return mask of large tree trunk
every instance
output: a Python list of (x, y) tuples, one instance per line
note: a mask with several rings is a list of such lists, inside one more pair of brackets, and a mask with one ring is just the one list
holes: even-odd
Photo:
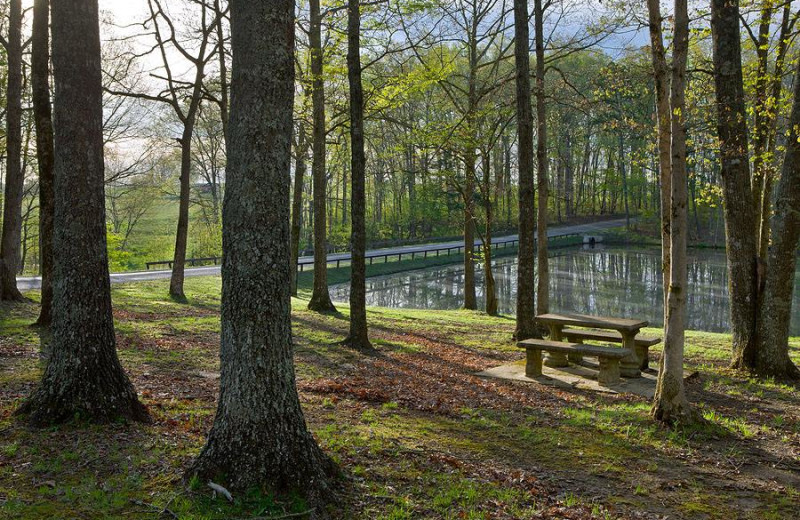
[(668, 423), (683, 423), (692, 420), (692, 413), (684, 388), (683, 373), (687, 280), (687, 217), (688, 195), (687, 191), (685, 78), (689, 39), (689, 22), (687, 0), (675, 0), (675, 22), (671, 92), (670, 101), (672, 118), (671, 127), (672, 138), (671, 157), (671, 249), (668, 321), (665, 328), (665, 340), (652, 412), (657, 420)]
[(230, 142), (227, 184), (223, 212), (223, 239), (220, 394), (216, 416), (206, 445), (188, 473), (219, 482), (235, 490), (261, 489), (269, 493), (300, 493), (323, 515), (321, 504), (330, 494), (328, 478), (335, 466), (321, 451), (306, 426), (297, 393), (293, 360), (289, 268), (289, 184), (294, 84), (294, 1), (288, 0), (265, 2), (231, 1), (233, 61), (233, 87), (229, 127)]
[(29, 415), (32, 424), (41, 425), (63, 422), (77, 417), (101, 422), (124, 418), (146, 421), (147, 413), (120, 364), (116, 350), (108, 267), (105, 216), (101, 66), (98, 5), (96, 0), (55, 1), (53, 5), (53, 59), (55, 83), (55, 168), (54, 271), (53, 314), (51, 353), (40, 385), (20, 411)]
[(548, 174), (547, 139), (547, 121), (545, 87), (544, 38), (543, 20), (544, 14), (541, 0), (534, 0), (535, 45), (536, 61), (536, 77), (535, 86), (537, 125), (537, 179), (538, 201), (537, 230), (537, 314), (543, 314), (549, 312), (549, 275), (547, 230), (548, 224)]
[(311, 58), (313, 125), (312, 148), (313, 157), (312, 164), (314, 220), (313, 218), (314, 252), (313, 289), (308, 308), (315, 311), (328, 312), (336, 310), (330, 298), (327, 279), (327, 231), (326, 220), (327, 216), (326, 141), (325, 99), (323, 71), (323, 52), (321, 36), (321, 23), (320, 0), (309, 0), (310, 26), (309, 39)]
[(41, 311), (36, 323), (40, 326), (49, 327), (52, 320), (52, 300), (53, 290), (52, 283), (53, 261), (53, 202), (54, 198), (53, 183), (53, 130), (49, 80), (50, 75), (49, 20), (49, 0), (35, 0), (34, 7), (32, 37), (31, 78), (34, 116), (36, 130), (37, 158), (39, 173), (39, 234), (42, 282), (41, 289)]
[(23, 297), (17, 288), (16, 277), (20, 267), (19, 263), (22, 215), (21, 217), (24, 182), (24, 174), (21, 163), (22, 144), (21, 125), (22, 108), (21, 104), (22, 88), (22, 45), (21, 38), (22, 15), (21, 0), (10, 0), (9, 28), (6, 51), (7, 67), (6, 116), (6, 168), (2, 233), (0, 237), (0, 300), (13, 301), (22, 301)]
[(346, 341), (350, 346), (360, 350), (373, 349), (368, 337), (366, 309), (366, 264), (365, 260), (366, 248), (366, 236), (365, 219), (366, 197), (365, 191), (366, 173), (364, 142), (364, 102), (360, 53), (360, 0), (349, 0), (348, 11), (348, 52), (347, 57), (350, 105), (351, 171), (351, 276), (350, 299), (350, 326), (349, 335)]
[(755, 367), (757, 299), (757, 244), (754, 229), (755, 217), (748, 156), (748, 136), (742, 73), (738, 0), (712, 0), (711, 19), (713, 42), (713, 55), (718, 115), (718, 130), (720, 149), (728, 264), (731, 323), (733, 342), (733, 353), (732, 364), (735, 368), (750, 369)]
[(800, 148), (798, 127), (800, 127), (800, 65), (798, 65), (794, 85), (794, 97), (790, 121), (790, 130), (781, 178), (778, 186), (772, 243), (769, 253), (759, 332), (759, 346), (756, 357), (757, 372), (764, 376), (770, 376), (780, 379), (798, 379), (800, 373), (789, 357), (788, 342), (798, 245), (800, 244)]

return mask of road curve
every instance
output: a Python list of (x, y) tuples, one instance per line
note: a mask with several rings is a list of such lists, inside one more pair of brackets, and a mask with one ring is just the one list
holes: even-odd
[[(571, 234), (589, 234), (595, 232), (623, 226), (625, 225), (625, 219), (610, 220), (576, 225), (550, 227), (547, 232), (550, 238)], [(172, 270), (160, 270), (156, 271), (144, 271), (111, 273), (110, 278), (112, 284), (149, 281), (170, 278)], [(439, 249), (462, 246), (464, 241), (448, 242), (395, 247), (367, 251), (368, 254), (382, 255), (386, 254), (390, 255), (423, 252), (427, 250)], [(186, 268), (185, 277), (196, 276), (220, 275), (220, 266)], [(18, 288), (23, 291), (39, 289), (41, 285), (41, 277), (17, 277)], [(350, 253), (328, 254), (328, 261), (345, 260), (350, 260)], [(518, 235), (506, 235), (508, 236), (494, 238), (496, 242), (512, 241), (518, 239)], [(311, 261), (314, 257), (300, 257), (299, 262)], [(476, 245), (480, 245), (480, 241), (476, 241)]]

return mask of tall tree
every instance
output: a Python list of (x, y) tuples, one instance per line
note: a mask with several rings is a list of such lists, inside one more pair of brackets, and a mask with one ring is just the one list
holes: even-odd
[(665, 325), (665, 342), (660, 367), (652, 413), (655, 418), (666, 423), (680, 423), (690, 421), (693, 415), (685, 392), (683, 374), (687, 280), (687, 208), (688, 204), (686, 146), (686, 74), (689, 40), (689, 21), (687, 0), (674, 0), (674, 45), (670, 94), (671, 124), (671, 196), (670, 217), (671, 221), (670, 244), (670, 279), (668, 301), (668, 321)]
[(537, 299), (536, 310), (539, 315), (549, 312), (549, 277), (547, 228), (548, 224), (548, 192), (549, 162), (547, 152), (547, 122), (545, 78), (544, 8), (541, 0), (534, 0), (535, 48), (536, 61), (535, 76), (535, 85), (537, 132), (537, 189), (538, 193), (537, 236)]
[(782, 172), (777, 191), (772, 245), (769, 252), (759, 331), (759, 345), (756, 356), (756, 371), (762, 375), (780, 379), (800, 379), (800, 372), (790, 359), (788, 343), (798, 245), (800, 244), (800, 130), (800, 65), (799, 61), (794, 81), (794, 97), (789, 124), (790, 131), (787, 143)]
[(728, 264), (731, 324), (733, 351), (732, 365), (737, 368), (754, 368), (756, 346), (756, 320), (758, 308), (757, 245), (756, 235), (754, 231), (755, 215), (751, 184), (748, 150), (748, 134), (742, 71), (739, 0), (711, 0), (711, 23), (713, 43), (713, 57), (717, 104), (717, 128), (719, 139)]
[[(158, 52), (164, 76), (156, 76), (165, 82), (164, 89), (156, 95), (126, 90), (108, 90), (113, 94), (133, 97), (166, 104), (174, 113), (181, 125), (180, 137), (176, 138), (181, 150), (179, 186), (179, 207), (169, 291), (171, 298), (181, 302), (186, 302), (184, 290), (185, 264), (188, 241), (191, 185), (192, 143), (200, 106), (206, 96), (205, 73), (209, 62), (219, 56), (218, 47), (223, 45), (223, 41), (212, 42), (212, 35), (219, 37), (219, 17), (224, 15), (219, 6), (215, 8), (202, 1), (194, 0), (190, 2), (199, 8), (200, 23), (196, 30), (196, 50), (178, 37), (174, 16), (164, 5), (162, 0), (148, 0), (149, 17), (144, 26), (150, 26), (155, 40), (153, 51)], [(227, 109), (224, 89), (218, 100), (223, 119), (223, 135)], [(193, 69), (188, 80), (183, 79), (179, 69), (186, 61)], [(114, 78), (118, 82), (125, 78)], [(225, 85), (225, 78), (220, 81)]]
[(662, 18), (660, 0), (647, 0), (652, 61), (654, 75), (658, 129), (658, 162), (660, 186), (662, 255), (664, 306), (664, 325), (668, 322), (668, 300), (670, 272), (670, 220), (671, 192), (671, 125), (669, 68), (663, 41)]
[(327, 279), (327, 193), (326, 144), (325, 87), (323, 74), (324, 54), (322, 43), (322, 15), (319, 0), (309, 0), (310, 22), (309, 40), (311, 59), (313, 129), (312, 132), (312, 152), (313, 204), (314, 255), (313, 286), (312, 294), (308, 307), (312, 310), (326, 312), (336, 310), (330, 297)]
[[(297, 296), (297, 266), (299, 255), (299, 247), (302, 224), (304, 181), (307, 170), (307, 156), (310, 143), (307, 135), (305, 118), (301, 118), (296, 134), (297, 140), (295, 155), (294, 187), (292, 195), (291, 236), (290, 248), (291, 292), (292, 296)], [(304, 98), (308, 97), (310, 89), (304, 84)], [(304, 102), (304, 108), (308, 105)]]
[(535, 202), (535, 186), (533, 158), (533, 122), (531, 104), (530, 65), (530, 47), (528, 4), (527, 0), (514, 0), (514, 9), (516, 82), (516, 102), (518, 139), (519, 213), (519, 236), (516, 325), (514, 337), (518, 340), (530, 339), (538, 334), (535, 324), (535, 229), (536, 225)]
[(216, 479), (235, 489), (261, 489), (276, 493), (296, 491), (316, 504), (329, 495), (328, 479), (334, 469), (307, 429), (296, 389), (291, 333), (289, 261), (289, 197), (294, 77), (294, 0), (253, 1), (231, 0), (231, 12), (233, 57), (227, 183), (223, 213), (222, 313), (220, 394), (217, 412), (207, 443), (189, 473)]
[(360, 51), (360, 37), (361, 17), (359, 0), (348, 0), (348, 45), (347, 62), (349, 86), (351, 154), (351, 274), (350, 301), (350, 326), (349, 335), (346, 341), (352, 347), (363, 350), (372, 348), (368, 335), (366, 308), (366, 264), (365, 260), (366, 248), (366, 196), (365, 192), (366, 166), (364, 135), (364, 100)]
[(7, 63), (6, 112), (6, 169), (3, 214), (2, 233), (0, 237), (0, 300), (13, 301), (22, 301), (23, 298), (17, 287), (16, 278), (19, 269), (24, 173), (22, 166), (22, 131), (21, 127), (22, 107), (22, 11), (21, 0), (9, 0), (9, 22), (8, 39), (3, 38), (2, 43), (6, 51)]
[(37, 159), (39, 172), (39, 223), (42, 283), (41, 288), (41, 310), (36, 324), (43, 326), (50, 326), (52, 319), (53, 223), (53, 204), (54, 200), (53, 181), (53, 170), (54, 154), (52, 114), (49, 83), (50, 75), (49, 16), (50, 4), (49, 0), (35, 0), (34, 5), (32, 37), (31, 78), (34, 118), (35, 119)]
[(116, 350), (109, 278), (105, 220), (102, 88), (98, 0), (58, 0), (52, 4), (53, 61), (55, 84), (54, 116), (55, 120), (54, 209), (54, 255), (53, 314), (51, 353), (40, 385), (20, 410), (36, 425), (59, 423), (78, 417), (102, 422), (122, 418), (146, 420), (148, 415), (120, 364)]

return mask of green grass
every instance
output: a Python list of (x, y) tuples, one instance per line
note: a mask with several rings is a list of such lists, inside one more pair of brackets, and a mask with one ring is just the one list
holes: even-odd
[[(477, 312), (370, 308), (367, 314), (379, 356), (367, 358), (338, 344), (347, 332), (348, 307), (340, 304), (339, 314), (309, 313), (302, 294), (293, 301), (293, 331), (297, 377), (306, 418), (319, 444), (344, 470), (339, 502), (331, 512), (336, 519), (628, 518), (641, 511), (677, 518), (791, 519), (800, 506), (800, 494), (790, 475), (800, 467), (800, 399), (794, 386), (751, 378), (727, 368), (731, 338), (725, 334), (687, 333), (687, 370), (699, 373), (688, 394), (707, 422), (691, 428), (670, 430), (651, 421), (649, 401), (640, 397), (565, 390), (535, 383), (502, 382), (472, 377), (475, 371), (522, 358), (511, 337), (514, 321)], [(298, 496), (278, 497), (259, 489), (236, 495), (234, 505), (212, 495), (204, 482), (183, 482), (183, 473), (201, 448), (215, 413), (217, 387), (220, 289), (219, 277), (197, 277), (186, 279), (187, 306), (168, 298), (166, 281), (113, 286), (119, 356), (154, 418), (153, 424), (69, 425), (42, 430), (29, 429), (11, 414), (41, 374), (40, 335), (28, 326), (36, 316), (36, 304), (0, 307), (0, 518), (156, 518), (165, 506), (182, 519), (247, 518), (302, 513), (307, 506)], [(792, 338), (792, 358), (800, 364), (800, 338)], [(399, 262), (373, 266), (381, 269), (408, 268)]]

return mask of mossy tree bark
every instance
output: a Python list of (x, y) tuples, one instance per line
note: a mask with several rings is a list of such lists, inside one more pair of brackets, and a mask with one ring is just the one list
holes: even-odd
[(6, 93), (6, 132), (5, 141), (6, 167), (2, 230), (0, 236), (0, 300), (11, 301), (23, 301), (23, 297), (17, 288), (16, 279), (19, 270), (22, 215), (22, 204), (24, 185), (24, 174), (21, 161), (22, 145), (21, 123), (22, 111), (22, 11), (21, 0), (9, 0), (9, 19), (8, 38), (4, 42), (7, 64)]
[(320, 506), (330, 495), (329, 479), (335, 466), (320, 450), (306, 426), (296, 389), (291, 336), (289, 261), (289, 196), (294, 80), (294, 1), (286, 0), (260, 1), (232, 0), (231, 9), (233, 62), (229, 160), (223, 215), (222, 315), (220, 396), (216, 416), (206, 445), (188, 473), (212, 479), (236, 490), (259, 488), (274, 493), (296, 492), (306, 497), (321, 517)]
[(674, 42), (670, 99), (671, 115), (671, 188), (670, 279), (668, 301), (668, 319), (665, 330), (665, 340), (652, 413), (657, 420), (668, 423), (684, 423), (692, 420), (692, 412), (685, 392), (683, 376), (687, 279), (688, 193), (687, 187), (685, 78), (689, 43), (689, 22), (687, 0), (676, 0), (674, 10), (675, 17)]
[(732, 364), (735, 368), (750, 369), (755, 368), (756, 350), (756, 320), (758, 307), (757, 268), (758, 249), (754, 224), (756, 220), (752, 194), (748, 150), (748, 135), (743, 83), (741, 54), (739, 4), (738, 0), (711, 0), (711, 23), (713, 42), (713, 55), (718, 117), (717, 125), (719, 138), (728, 264), (732, 340), (733, 344)]
[(800, 63), (795, 75), (793, 104), (790, 119), (790, 133), (787, 142), (782, 172), (778, 187), (775, 208), (776, 212), (773, 225), (772, 246), (769, 250), (766, 281), (759, 331), (759, 346), (756, 357), (756, 369), (759, 374), (785, 380), (800, 378), (800, 373), (789, 357), (788, 341), (798, 244), (800, 244), (800, 145), (798, 131), (800, 124)]
[(120, 364), (116, 351), (107, 256), (104, 195), (103, 121), (98, 0), (58, 0), (52, 5), (53, 60), (55, 84), (54, 118), (59, 123), (55, 126), (54, 213), (54, 252), (53, 314), (51, 354), (40, 385), (20, 410), (36, 426), (68, 421), (76, 417), (101, 422), (114, 420), (121, 417), (136, 420), (147, 420), (147, 413)]
[(326, 128), (324, 78), (323, 74), (324, 56), (321, 31), (322, 19), (320, 0), (310, 0), (309, 5), (310, 23), (309, 42), (311, 58), (313, 130), (312, 140), (313, 213), (314, 257), (313, 284), (312, 295), (307, 308), (321, 312), (332, 312), (337, 311), (330, 298), (327, 277), (327, 225)]
[(365, 192), (366, 168), (364, 133), (364, 101), (360, 52), (360, 28), (361, 20), (359, 0), (349, 0), (348, 9), (348, 51), (347, 58), (350, 106), (351, 168), (351, 276), (350, 299), (350, 324), (349, 335), (346, 341), (351, 347), (362, 350), (371, 350), (372, 346), (369, 340), (366, 310), (366, 287), (365, 283), (366, 273), (366, 235), (365, 220), (366, 196)]
[(518, 341), (538, 336), (535, 324), (535, 281), (536, 277), (535, 246), (536, 219), (535, 206), (535, 185), (533, 159), (533, 124), (531, 102), (530, 67), (530, 50), (529, 21), (527, 0), (515, 0), (514, 7), (516, 80), (516, 103), (518, 142), (519, 200), (519, 235), (516, 326), (514, 336)]
[(41, 288), (41, 309), (36, 325), (49, 327), (52, 319), (53, 226), (54, 197), (53, 184), (53, 171), (54, 153), (52, 113), (49, 82), (50, 74), (49, 21), (49, 0), (35, 0), (34, 4), (32, 38), (31, 77), (33, 108), (36, 132), (36, 142), (39, 177), (39, 223), (42, 283)]

